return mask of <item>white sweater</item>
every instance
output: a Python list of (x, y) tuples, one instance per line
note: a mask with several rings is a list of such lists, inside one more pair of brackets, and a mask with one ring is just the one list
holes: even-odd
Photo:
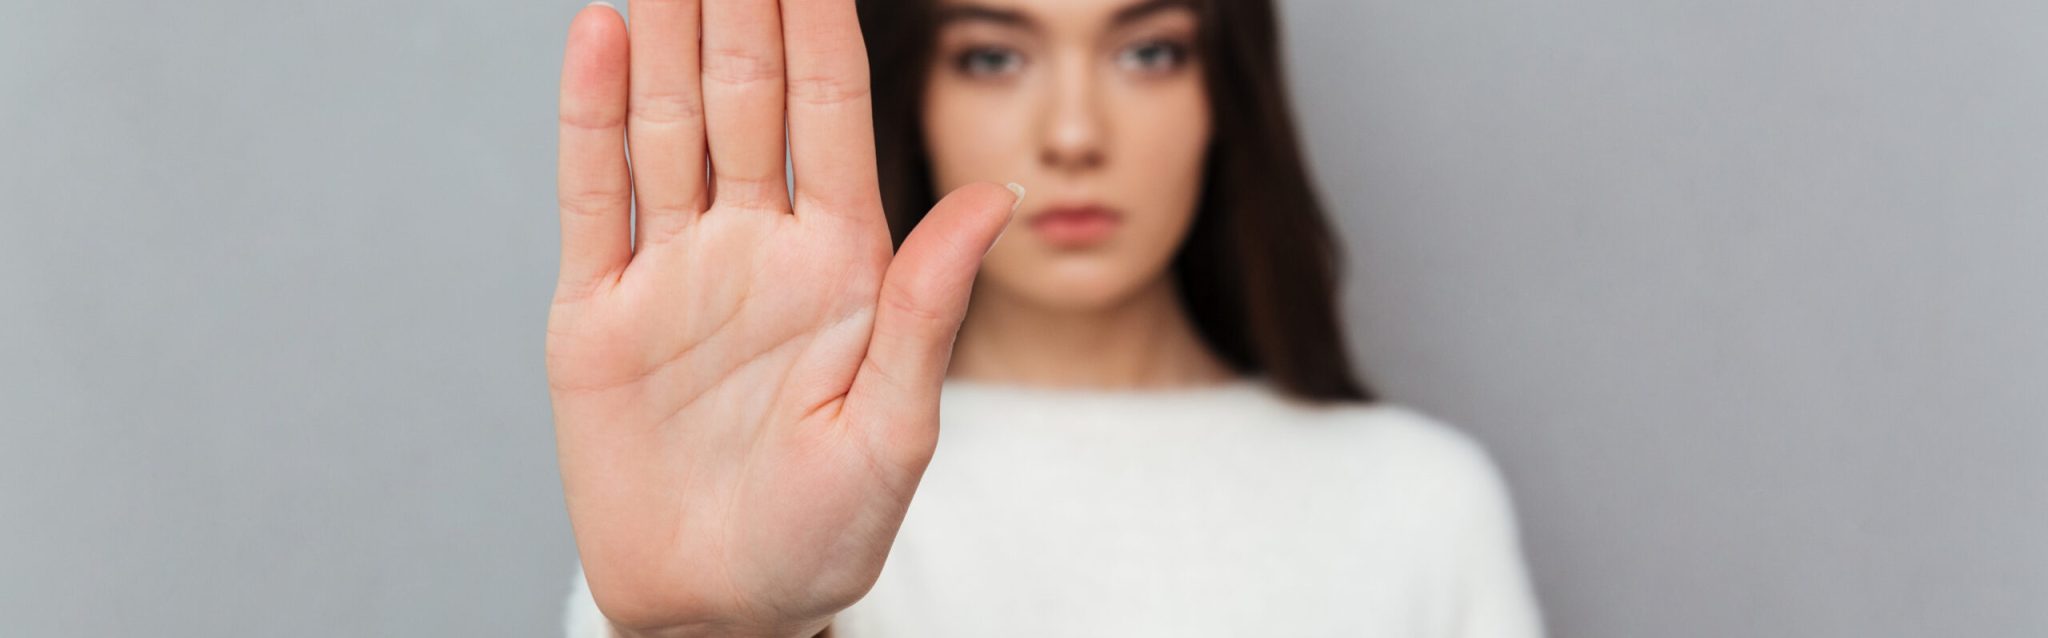
[[(1319, 406), (1287, 400), (1260, 379), (1246, 379), (1227, 385), (1193, 389), (1110, 391), (1035, 388), (949, 379), (941, 397), (941, 439), (875, 587), (833, 622), (836, 638), (1121, 636), (1128, 637), (1338, 636), (1388, 638), (1534, 638), (1542, 635), (1541, 620), (1525, 570), (1508, 493), (1489, 457), (1471, 438), (1417, 411), (1392, 404)], [(608, 636), (579, 569), (573, 580), (565, 619), (570, 638)]]

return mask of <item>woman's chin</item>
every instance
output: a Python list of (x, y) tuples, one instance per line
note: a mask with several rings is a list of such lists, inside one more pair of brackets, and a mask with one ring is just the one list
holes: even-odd
[(1139, 282), (1126, 275), (1097, 272), (1092, 274), (1072, 273), (1035, 273), (1023, 278), (1010, 280), (999, 286), (1018, 301), (1033, 306), (1049, 310), (1073, 312), (1084, 312), (1104, 310), (1115, 306), (1133, 294)]

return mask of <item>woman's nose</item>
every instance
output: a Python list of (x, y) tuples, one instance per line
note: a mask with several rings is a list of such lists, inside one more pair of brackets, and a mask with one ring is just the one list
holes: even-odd
[(1107, 135), (1099, 107), (1095, 82), (1085, 59), (1070, 59), (1063, 61), (1054, 77), (1042, 128), (1041, 163), (1057, 172), (1073, 172), (1090, 170), (1101, 166), (1105, 159), (1105, 142)]

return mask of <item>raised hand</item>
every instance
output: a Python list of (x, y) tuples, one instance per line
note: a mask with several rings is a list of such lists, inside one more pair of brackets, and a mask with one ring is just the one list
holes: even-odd
[[(992, 183), (967, 186), (944, 198), (893, 255), (877, 186), (866, 60), (853, 0), (633, 0), (631, 28), (610, 6), (592, 5), (576, 15), (567, 44), (560, 101), (559, 191), (562, 234), (561, 272), (547, 327), (547, 363), (567, 504), (588, 583), (599, 608), (624, 633), (808, 636), (872, 587), (937, 440), (939, 391), (979, 261), (1009, 219), (1018, 195)], [(785, 183), (785, 122), (795, 195)]]

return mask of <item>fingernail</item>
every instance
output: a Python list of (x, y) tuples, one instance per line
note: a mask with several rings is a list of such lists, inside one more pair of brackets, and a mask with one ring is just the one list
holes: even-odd
[(618, 11), (617, 7), (611, 3), (604, 0), (594, 0), (590, 2), (585, 6), (600, 5), (612, 9), (614, 12)]
[[(1022, 202), (1026, 194), (1026, 190), (1022, 185), (1012, 182), (1005, 185), (1015, 196), (1010, 210), (1013, 215)], [(1002, 228), (1000, 228), (996, 236), (991, 242), (988, 249), (984, 254), (984, 258), (987, 253), (992, 251), (994, 246), (998, 243), (1011, 224), (1007, 221)]]

